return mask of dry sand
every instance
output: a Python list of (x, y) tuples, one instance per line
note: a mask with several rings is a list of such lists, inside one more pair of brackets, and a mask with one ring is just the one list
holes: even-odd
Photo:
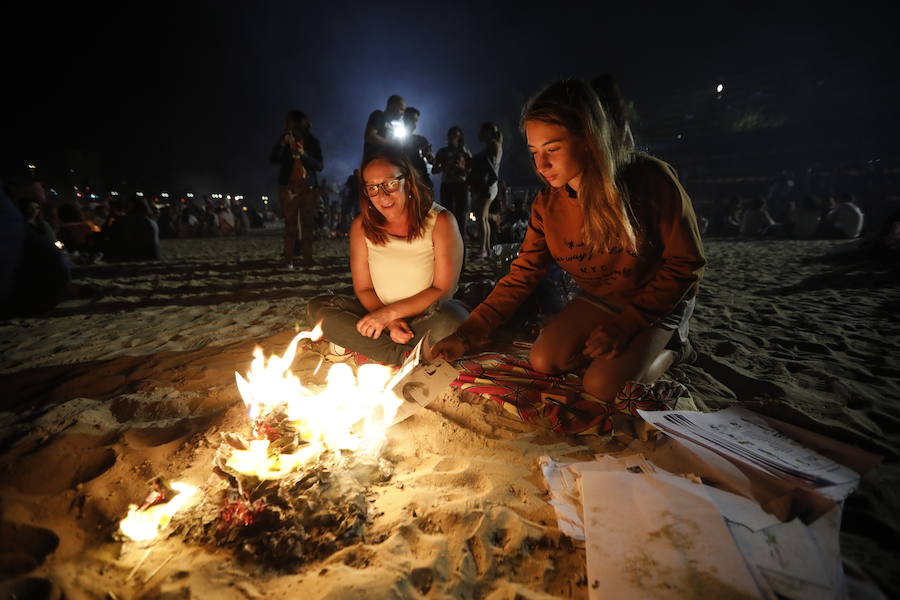
[[(157, 543), (149, 553), (137, 544), (115, 542), (112, 535), (130, 503), (139, 502), (147, 493), (146, 481), (156, 475), (207, 482), (220, 432), (247, 430), (246, 413), (235, 386), (233, 372), (247, 370), (254, 344), (279, 354), (303, 322), (305, 301), (322, 291), (351, 292), (345, 240), (317, 243), (317, 266), (288, 272), (274, 260), (280, 246), (279, 232), (266, 230), (241, 238), (163, 240), (163, 260), (150, 263), (80, 267), (75, 280), (98, 289), (94, 299), (67, 301), (44, 318), (0, 322), (0, 491), (0, 570), (2, 591), (64, 592), (67, 598), (191, 597), (196, 598), (520, 598), (587, 597), (584, 551), (558, 532), (537, 461), (539, 456), (588, 460), (593, 453), (622, 451), (633, 433), (626, 423), (611, 437), (561, 437), (522, 424), (497, 406), (449, 391), (425, 410), (393, 427), (384, 455), (395, 471), (389, 482), (372, 486), (364, 541), (293, 573), (280, 573), (240, 561), (226, 551), (184, 543), (176, 535)], [(898, 363), (900, 284), (889, 267), (822, 258), (846, 246), (839, 242), (746, 242), (708, 240), (710, 262), (693, 325), (699, 360), (671, 374), (688, 386), (697, 404), (717, 409), (737, 403), (884, 455), (887, 462), (868, 475), (845, 505), (841, 545), (848, 571), (871, 576), (890, 597), (900, 594), (897, 443), (900, 438), (900, 367)], [(469, 263), (464, 281), (487, 274), (485, 260)]]

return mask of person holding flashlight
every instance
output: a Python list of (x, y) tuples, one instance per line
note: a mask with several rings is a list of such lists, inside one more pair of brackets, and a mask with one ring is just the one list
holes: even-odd
[(298, 215), (300, 222), (302, 265), (307, 266), (312, 264), (312, 243), (318, 182), (317, 173), (323, 169), (323, 161), (320, 141), (310, 133), (311, 122), (306, 114), (298, 110), (290, 110), (287, 115), (285, 132), (276, 143), (270, 156), (270, 162), (279, 165), (279, 199), (284, 214), (285, 226), (283, 256), (289, 269), (293, 269), (294, 250), (298, 236)]
[(341, 350), (353, 351), (369, 359), (388, 364), (401, 364), (406, 355), (428, 333), (432, 340), (441, 339), (456, 329), (469, 316), (462, 303), (453, 299), (460, 275), (463, 253), (463, 244), (454, 218), (447, 210), (433, 202), (430, 189), (421, 182), (417, 172), (403, 152), (397, 150), (375, 153), (365, 159), (360, 168), (360, 214), (350, 226), (350, 262), (355, 297), (328, 295), (315, 298), (307, 305), (311, 322), (320, 322), (325, 338)]
[(592, 87), (573, 78), (551, 84), (525, 103), (520, 121), (536, 172), (547, 187), (534, 200), (524, 241), (510, 271), (456, 332), (434, 345), (433, 353), (452, 361), (484, 344), (492, 330), (504, 322), (536, 288), (553, 261), (568, 272), (581, 290), (542, 330), (530, 350), (530, 364), (538, 371), (552, 374), (584, 368), (583, 384), (586, 391), (604, 402), (618, 402), (619, 392), (629, 384), (648, 386), (687, 351), (687, 328), (705, 261), (694, 209), (671, 166), (656, 158), (634, 151), (623, 136), (617, 134)]

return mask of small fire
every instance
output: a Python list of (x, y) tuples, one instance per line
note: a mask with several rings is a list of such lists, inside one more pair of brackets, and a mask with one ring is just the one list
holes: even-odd
[(197, 488), (182, 482), (175, 482), (170, 486), (179, 493), (167, 502), (153, 505), (143, 509), (133, 504), (129, 505), (128, 515), (120, 523), (120, 532), (134, 541), (146, 541), (156, 538), (160, 530), (166, 527), (176, 512), (185, 506), (197, 491)]
[(311, 458), (317, 455), (325, 448), (320, 444), (309, 444), (296, 453), (286, 454), (276, 453), (272, 455), (268, 454), (269, 441), (264, 439), (258, 439), (249, 441), (250, 448), (246, 450), (233, 450), (226, 464), (238, 472), (249, 475), (253, 475), (262, 480), (278, 479), (283, 477), (299, 466), (303, 465)]
[(299, 340), (307, 339), (316, 340), (323, 334), (318, 324), (313, 330), (300, 332), (290, 343), (283, 357), (273, 354), (267, 361), (260, 347), (255, 349), (250, 371), (245, 378), (235, 372), (238, 387), (252, 420), (263, 418), (277, 408), (283, 408), (291, 425), (308, 444), (295, 454), (269, 455), (268, 440), (251, 440), (249, 450), (235, 450), (227, 464), (239, 472), (256, 475), (262, 479), (278, 478), (316, 457), (324, 450), (348, 450), (373, 456), (378, 454), (386, 438), (385, 431), (391, 424), (402, 401), (387, 385), (393, 373), (390, 367), (374, 364), (361, 365), (356, 376), (349, 365), (341, 363), (332, 366), (326, 376), (327, 385), (322, 389), (307, 387), (290, 370)]

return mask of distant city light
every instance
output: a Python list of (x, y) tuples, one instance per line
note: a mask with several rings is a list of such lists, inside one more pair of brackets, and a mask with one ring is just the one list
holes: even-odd
[(724, 90), (724, 85), (721, 83), (719, 83), (716, 88), (716, 92), (721, 94)]
[(236, 200), (242, 200), (244, 197), (242, 195), (238, 195), (233, 198)]
[(168, 198), (169, 196), (170, 195), (166, 192), (162, 192), (161, 195), (162, 198)]
[(228, 200), (232, 199), (232, 197), (229, 193), (229, 195), (226, 195), (226, 199), (230, 199)]
[(261, 195), (261, 199), (265, 201), (267, 201), (269, 199), (268, 196), (263, 195), (262, 197)]
[(469, 212), (468, 215), (469, 220), (474, 222), (475, 220), (476, 222), (476, 218), (473, 212)]
[(144, 195), (144, 193), (139, 191), (137, 193), (136, 191), (136, 196), (141, 197), (145, 196)]
[(30, 164), (27, 164), (28, 169), (33, 170), (37, 169), (35, 164), (28, 163)]
[(264, 204), (268, 205), (269, 201), (268, 200), (264, 200)]
[(189, 191), (186, 195), (187, 198), (193, 198), (194, 196), (194, 194), (190, 192)]
[(90, 198), (95, 199), (99, 198), (100, 197), (96, 194), (92, 193), (90, 194)]
[(679, 132), (676, 136), (676, 138), (680, 140), (681, 138), (682, 140), (683, 135), (680, 133)]
[(111, 191), (110, 194), (112, 196), (117, 196), (120, 194), (116, 191)]
[(64, 245), (61, 241), (57, 240), (54, 244), (57, 248), (61, 250), (64, 249)]

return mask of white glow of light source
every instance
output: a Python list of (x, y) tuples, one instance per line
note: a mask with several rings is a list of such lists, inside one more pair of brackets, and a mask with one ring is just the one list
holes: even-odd
[(34, 170), (36, 169), (36, 165), (32, 164), (29, 163), (27, 166), (29, 170)]
[(473, 212), (469, 212), (468, 215), (469, 220), (474, 222), (476, 220), (475, 216)]
[(170, 195), (166, 192), (162, 192), (161, 195), (162, 198), (168, 198), (169, 196)]
[(110, 194), (112, 196), (117, 196), (120, 194), (116, 191), (111, 191)]
[(141, 197), (145, 196), (144, 195), (144, 193), (139, 191), (140, 192), (136, 192), (136, 196)]
[(189, 191), (186, 195), (186, 197), (191, 198), (195, 197), (194, 196), (194, 194), (190, 192)]
[(264, 204), (268, 205), (269, 201), (268, 200), (264, 200)]
[(61, 250), (64, 249), (64, 245), (61, 241), (57, 240), (54, 244), (57, 248)]
[(230, 199), (229, 200), (233, 197), (230, 195), (226, 195), (226, 199)]
[(720, 83), (720, 84), (717, 85), (716, 89), (717, 93), (721, 93), (720, 94), (724, 91), (724, 85)]
[(402, 121), (393, 121), (390, 123), (393, 137), (400, 139), (404, 139), (407, 135), (407, 131), (405, 126)]
[(261, 199), (265, 201), (267, 201), (269, 199), (268, 196), (261, 196)]

